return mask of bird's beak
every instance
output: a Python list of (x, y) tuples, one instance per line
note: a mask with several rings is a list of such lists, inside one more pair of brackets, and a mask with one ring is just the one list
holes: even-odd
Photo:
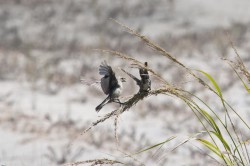
[(121, 82), (126, 82), (126, 79), (122, 77), (121, 80)]

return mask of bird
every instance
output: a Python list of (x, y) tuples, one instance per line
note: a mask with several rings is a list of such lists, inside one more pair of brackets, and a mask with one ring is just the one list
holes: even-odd
[[(140, 67), (139, 72), (141, 79), (140, 91), (146, 91), (146, 92), (151, 90), (151, 79), (150, 81), (148, 70), (146, 68), (141, 68)], [(148, 64), (146, 61), (144, 64), (145, 67), (149, 66), (148, 65)]]
[(113, 71), (112, 67), (108, 65), (106, 61), (103, 61), (100, 66), (99, 69), (99, 74), (104, 76), (101, 79), (101, 88), (104, 93), (104, 94), (109, 95), (104, 99), (105, 100), (101, 103), (95, 108), (96, 112), (99, 112), (102, 108), (102, 107), (108, 103), (112, 102), (116, 102), (120, 104), (122, 104), (119, 99), (119, 97), (121, 94), (123, 88), (122, 83), (122, 82), (126, 82), (125, 78), (121, 77), (119, 77), (117, 78), (114, 71)]

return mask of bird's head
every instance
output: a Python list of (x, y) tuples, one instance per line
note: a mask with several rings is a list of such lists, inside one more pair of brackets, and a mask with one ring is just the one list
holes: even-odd
[(124, 77), (120, 77), (120, 81), (122, 82), (126, 82), (126, 79)]

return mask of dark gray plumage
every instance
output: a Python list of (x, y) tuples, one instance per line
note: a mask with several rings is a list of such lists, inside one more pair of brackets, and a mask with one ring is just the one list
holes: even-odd
[[(144, 68), (140, 68), (139, 71), (139, 72), (141, 79), (140, 91), (147, 91), (151, 90), (151, 79), (150, 81), (148, 70)], [(149, 66), (148, 65), (147, 62), (144, 63), (145, 67)]]
[(104, 76), (101, 79), (101, 87), (103, 91), (106, 95), (108, 95), (106, 99), (100, 104), (96, 107), (96, 111), (99, 112), (105, 104), (112, 102), (118, 101), (120, 103), (119, 99), (117, 98), (120, 96), (122, 89), (122, 82), (125, 82), (124, 78), (118, 79), (117, 79), (115, 74), (111, 67), (105, 61), (100, 65), (99, 70), (99, 74)]

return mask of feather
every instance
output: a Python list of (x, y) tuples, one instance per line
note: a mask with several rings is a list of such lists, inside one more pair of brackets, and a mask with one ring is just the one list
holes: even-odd
[(110, 83), (109, 85), (110, 77), (103, 77), (101, 80), (101, 87), (103, 91), (106, 95), (108, 95), (110, 91), (110, 86), (109, 88)]

